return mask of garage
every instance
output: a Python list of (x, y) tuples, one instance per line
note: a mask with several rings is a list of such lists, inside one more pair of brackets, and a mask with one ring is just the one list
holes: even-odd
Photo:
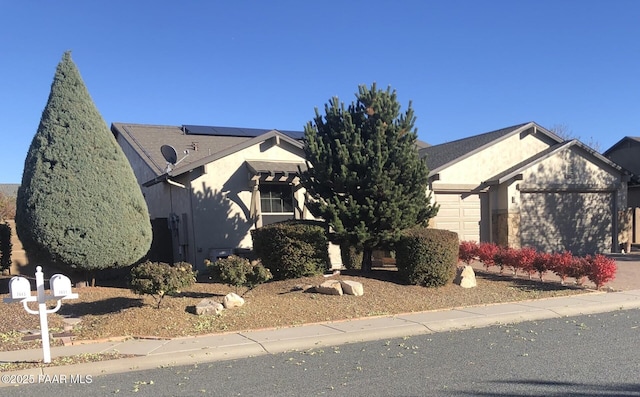
[(614, 195), (611, 191), (599, 192), (521, 192), (520, 233), (522, 246), (530, 246), (544, 252), (560, 252), (566, 250), (578, 255), (611, 252), (613, 242), (614, 200)]
[(480, 227), (482, 215), (481, 208), (481, 196), (485, 194), (455, 193), (435, 193), (435, 202), (440, 206), (437, 216), (431, 220), (430, 225), (436, 228), (453, 231), (458, 234), (460, 241), (475, 241), (479, 243), (481, 235), (481, 227)]

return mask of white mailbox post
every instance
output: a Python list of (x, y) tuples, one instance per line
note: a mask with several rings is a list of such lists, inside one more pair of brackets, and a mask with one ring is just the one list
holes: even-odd
[[(72, 292), (70, 279), (64, 275), (58, 274), (53, 275), (50, 280), (50, 290), (51, 294), (45, 294), (44, 283), (44, 277), (41, 266), (37, 266), (35, 275), (37, 292), (36, 296), (31, 296), (31, 289), (29, 281), (23, 277), (15, 276), (10, 279), (9, 286), (10, 297), (3, 299), (5, 303), (22, 302), (26, 311), (31, 314), (38, 314), (40, 318), (41, 335), (43, 350), (44, 363), (51, 363), (51, 357), (47, 314), (57, 312), (61, 306), (61, 299), (74, 299), (78, 298), (78, 294)], [(47, 310), (46, 305), (46, 300), (57, 300), (57, 304), (55, 308)], [(38, 302), (38, 310), (33, 310), (28, 307), (28, 302)]]

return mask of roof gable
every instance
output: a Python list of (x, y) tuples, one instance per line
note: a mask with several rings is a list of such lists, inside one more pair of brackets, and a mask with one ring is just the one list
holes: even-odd
[[(169, 145), (175, 148), (178, 155), (179, 164), (170, 172), (173, 177), (184, 173), (270, 139), (275, 139), (279, 142), (285, 142), (300, 149), (304, 146), (301, 141), (294, 139), (278, 130), (239, 129), (228, 128), (227, 133), (218, 135), (210, 134), (189, 134), (185, 126), (164, 126), (135, 124), (113, 123), (111, 129), (116, 137), (121, 137), (128, 142), (135, 152), (149, 167), (156, 176), (160, 177), (166, 173), (167, 163), (162, 154), (160, 149), (162, 145)], [(221, 129), (224, 127), (207, 127), (214, 129)], [(243, 136), (237, 136), (242, 130)]]
[(640, 144), (640, 137), (636, 137), (626, 136), (616, 143), (602, 154), (607, 157), (617, 150), (627, 147), (638, 147)]
[(553, 141), (559, 143), (563, 140), (555, 134), (532, 122), (512, 126), (497, 130), (449, 142), (420, 149), (419, 153), (421, 157), (426, 157), (427, 165), (431, 173), (435, 173), (448, 166), (464, 159), (496, 143), (513, 135), (532, 129), (548, 137)]
[(496, 175), (488, 180), (483, 182), (483, 184), (492, 185), (500, 184), (520, 174), (526, 169), (531, 167), (553, 156), (561, 151), (572, 147), (576, 147), (580, 149), (585, 153), (585, 157), (589, 159), (593, 162), (608, 166), (613, 169), (617, 170), (621, 174), (629, 174), (623, 168), (595, 151), (576, 139), (563, 142), (552, 146), (547, 149)]

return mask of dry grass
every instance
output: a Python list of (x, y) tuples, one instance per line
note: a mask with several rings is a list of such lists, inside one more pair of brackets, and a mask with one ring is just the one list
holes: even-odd
[[(220, 316), (196, 316), (193, 308), (203, 297), (221, 301), (224, 295), (236, 289), (222, 284), (200, 282), (177, 296), (165, 298), (160, 309), (156, 309), (152, 297), (136, 295), (126, 288), (110, 287), (91, 287), (75, 289), (80, 297), (76, 300), (64, 301), (59, 313), (48, 315), (50, 330), (54, 334), (64, 329), (63, 316), (79, 317), (81, 321), (73, 330), (74, 340), (98, 340), (121, 337), (174, 337), (298, 325), (302, 324), (459, 307), (536, 299), (580, 293), (586, 291), (552, 282), (544, 283), (506, 276), (478, 273), (478, 287), (467, 290), (452, 284), (438, 288), (428, 288), (400, 284), (394, 281), (394, 271), (378, 270), (365, 277), (356, 273), (339, 275), (332, 278), (360, 281), (364, 286), (365, 296), (332, 296), (292, 290), (299, 285), (316, 285), (327, 279), (322, 276), (266, 283), (244, 294), (245, 306), (224, 311)], [(39, 328), (38, 316), (27, 314), (21, 304), (1, 304), (0, 315), (5, 321), (0, 322), (0, 351), (40, 347), (39, 340), (28, 342), (21, 341), (25, 331)]]

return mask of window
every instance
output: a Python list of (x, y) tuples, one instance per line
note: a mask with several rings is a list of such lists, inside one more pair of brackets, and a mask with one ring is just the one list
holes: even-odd
[(292, 190), (290, 185), (276, 184), (261, 184), (259, 188), (261, 201), (261, 211), (263, 214), (268, 213), (293, 213), (293, 197)]

